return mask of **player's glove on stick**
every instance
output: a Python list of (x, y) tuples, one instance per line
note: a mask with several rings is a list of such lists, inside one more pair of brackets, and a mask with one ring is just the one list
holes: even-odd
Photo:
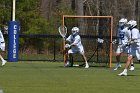
[(65, 48), (70, 48), (72, 46), (68, 44), (67, 45), (66, 43)]

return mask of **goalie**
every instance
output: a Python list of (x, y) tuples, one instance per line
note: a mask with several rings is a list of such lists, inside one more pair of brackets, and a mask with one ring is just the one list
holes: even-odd
[(89, 68), (89, 66), (85, 55), (83, 46), (81, 42), (81, 38), (79, 34), (79, 28), (77, 27), (73, 27), (71, 31), (73, 33), (66, 39), (66, 43), (67, 42), (70, 44), (66, 44), (65, 47), (66, 48), (68, 49), (68, 53), (67, 53), (69, 61), (68, 60), (65, 66), (73, 66), (73, 62), (69, 62), (72, 60), (71, 58), (74, 53), (80, 53), (82, 56), (85, 62), (85, 68)]

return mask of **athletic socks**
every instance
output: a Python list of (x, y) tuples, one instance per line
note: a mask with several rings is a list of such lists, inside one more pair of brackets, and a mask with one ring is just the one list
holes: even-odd
[(130, 65), (134, 67), (134, 63), (130, 63), (132, 64)]

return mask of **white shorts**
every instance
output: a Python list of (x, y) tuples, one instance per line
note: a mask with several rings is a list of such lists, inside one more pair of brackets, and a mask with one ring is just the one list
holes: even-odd
[(125, 53), (129, 53), (129, 46), (125, 46), (119, 45), (117, 48), (116, 53), (119, 54), (124, 52)]
[(137, 48), (136, 53), (137, 60), (140, 60), (140, 49), (138, 49)]
[(84, 52), (84, 48), (83, 47), (77, 48), (73, 47), (75, 48), (72, 48), (68, 50), (68, 54), (72, 54), (77, 53), (83, 54)]
[(1, 51), (5, 51), (5, 43), (4, 42), (0, 44), (0, 49)]
[(135, 55), (138, 61), (139, 59), (140, 61), (140, 48), (135, 47), (131, 47), (129, 50), (129, 52), (130, 50), (129, 55), (134, 57)]

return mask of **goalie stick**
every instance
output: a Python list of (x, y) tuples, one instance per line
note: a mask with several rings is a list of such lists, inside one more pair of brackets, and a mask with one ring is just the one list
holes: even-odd
[(64, 57), (64, 67), (66, 63), (67, 63), (68, 57), (68, 52), (67, 54), (68, 50), (69, 49), (65, 48), (65, 44), (67, 32), (67, 27), (65, 26), (60, 26), (58, 29), (59, 33), (62, 37), (64, 41), (63, 43), (64, 47), (63, 45), (64, 49), (64, 53), (63, 51)]
[(60, 26), (58, 29), (59, 33), (65, 41), (66, 38), (67, 30), (67, 27), (65, 26)]

